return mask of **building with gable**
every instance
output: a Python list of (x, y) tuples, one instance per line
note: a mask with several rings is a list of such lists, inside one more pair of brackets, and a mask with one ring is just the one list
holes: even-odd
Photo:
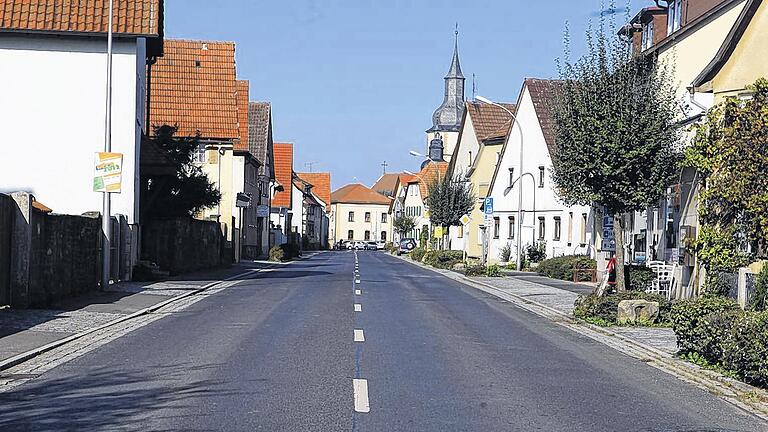
[[(95, 153), (104, 151), (105, 139), (108, 9), (107, 2), (93, 2), (87, 8), (55, 0), (0, 0), (0, 81), (4, 82), (0, 115), (5, 125), (14, 125), (5, 129), (5, 142), (23, 147), (22, 151), (13, 151), (13, 157), (0, 157), (0, 186), (4, 189), (28, 191), (60, 213), (79, 214), (102, 211), (102, 194), (93, 191)], [(112, 103), (112, 151), (123, 154), (121, 192), (111, 195), (112, 214), (125, 216), (129, 224), (136, 227), (140, 224), (140, 149), (145, 127), (147, 65), (163, 54), (164, 4), (162, 0), (117, 0), (114, 15)], [(139, 251), (133, 250), (135, 260)]]
[(506, 110), (514, 112), (515, 104), (501, 104), (501, 106), (476, 102), (467, 102), (460, 129), (459, 138), (448, 167), (447, 176), (462, 176), (471, 184), (478, 203), (470, 214), (470, 224), (449, 228), (449, 248), (456, 250), (464, 250), (468, 257), (481, 257), (483, 232), (485, 228), (482, 204), (489, 191), (489, 186), (503, 147), (509, 134), (512, 117)]
[[(510, 261), (514, 262), (517, 256), (516, 245), (519, 234), (524, 254), (526, 246), (545, 242), (547, 257), (592, 253), (594, 216), (591, 208), (586, 206), (566, 206), (560, 200), (554, 183), (551, 178), (554, 155), (556, 151), (550, 101), (554, 96), (558, 82), (552, 80), (525, 79), (515, 110), (516, 120), (500, 153), (500, 159), (491, 178), (487, 196), (494, 199), (494, 209), (490, 226), (485, 227), (488, 240), (488, 261), (495, 262), (501, 261), (500, 250), (508, 244), (512, 251)], [(522, 188), (522, 219), (518, 214), (519, 195)], [(521, 161), (521, 145), (523, 157)]]
[[(256, 238), (246, 237), (245, 241), (246, 257), (268, 255), (270, 249), (273, 245), (270, 235), (270, 223), (271, 201), (274, 190), (275, 177), (273, 140), (272, 133), (272, 115), (270, 102), (250, 102), (248, 108), (249, 139), (248, 152), (258, 160), (258, 167), (256, 173), (256, 189), (258, 193), (258, 198), (251, 196), (250, 216), (255, 219), (256, 229)], [(248, 224), (255, 223), (251, 219)], [(251, 252), (254, 247), (255, 251)]]
[(331, 196), (331, 235), (335, 243), (342, 240), (359, 241), (383, 241), (388, 242), (392, 240), (392, 222), (389, 212), (391, 200), (379, 193), (361, 184), (349, 184), (333, 192)]

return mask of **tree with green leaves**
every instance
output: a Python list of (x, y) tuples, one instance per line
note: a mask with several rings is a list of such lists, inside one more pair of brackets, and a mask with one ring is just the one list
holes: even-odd
[(405, 215), (397, 216), (393, 221), (393, 227), (395, 231), (401, 236), (401, 238), (405, 237), (408, 233), (413, 231), (416, 225), (416, 221), (413, 217)]
[(465, 178), (464, 173), (459, 173), (452, 177), (445, 175), (436, 177), (432, 182), (428, 184), (429, 195), (425, 203), (429, 210), (430, 216), (430, 220), (433, 226), (441, 227), (446, 230), (452, 226), (461, 226), (461, 218), (466, 214), (470, 213), (476, 204), (476, 197), (471, 185)]
[(713, 279), (721, 272), (732, 272), (756, 257), (765, 256), (768, 241), (768, 80), (762, 78), (749, 88), (753, 96), (748, 100), (729, 99), (711, 109), (706, 120), (698, 128), (693, 144), (685, 150), (685, 165), (696, 169), (700, 188), (698, 212), (700, 223), (698, 237), (689, 244), (707, 270), (707, 290), (718, 285)]
[(199, 146), (199, 136), (191, 138), (175, 137), (178, 127), (166, 125), (155, 127), (153, 141), (164, 154), (166, 159), (173, 167), (175, 174), (152, 177), (148, 178), (144, 199), (142, 205), (142, 214), (146, 217), (191, 217), (206, 208), (210, 208), (220, 204), (221, 194), (200, 167), (193, 162), (193, 157)]
[(553, 178), (562, 199), (568, 205), (590, 205), (605, 208), (613, 217), (616, 231), (617, 291), (624, 291), (624, 243), (623, 238), (624, 214), (641, 210), (659, 202), (679, 172), (681, 132), (676, 123), (679, 117), (677, 88), (672, 80), (670, 69), (651, 55), (633, 53), (631, 44), (616, 36), (616, 26), (602, 18), (598, 28), (587, 32), (588, 53), (574, 61), (567, 60), (559, 64), (561, 80), (553, 106), (556, 153), (552, 155), (554, 167)]

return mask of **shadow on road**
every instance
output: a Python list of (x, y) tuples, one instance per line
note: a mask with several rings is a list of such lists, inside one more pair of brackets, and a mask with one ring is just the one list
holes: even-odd
[(236, 392), (222, 390), (226, 383), (209, 380), (187, 381), (182, 378), (195, 370), (220, 367), (219, 365), (195, 366), (188, 364), (161, 366), (144, 371), (103, 367), (98, 369), (47, 379), (32, 380), (17, 390), (0, 393), (0, 431), (28, 431), (111, 430), (141, 430), (142, 420), (173, 416), (173, 410), (182, 410), (186, 406), (199, 406), (203, 403), (193, 399), (231, 395)]

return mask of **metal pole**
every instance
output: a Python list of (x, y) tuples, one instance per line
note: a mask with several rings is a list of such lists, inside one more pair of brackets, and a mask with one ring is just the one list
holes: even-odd
[[(111, 152), (111, 137), (112, 117), (111, 113), (112, 99), (112, 65), (113, 43), (113, 0), (109, 0), (108, 36), (107, 57), (106, 101), (105, 130), (105, 139), (104, 152)], [(103, 197), (102, 227), (104, 238), (102, 252), (102, 272), (101, 289), (104, 290), (108, 287), (110, 281), (111, 265), (111, 209), (110, 194), (105, 190)]]

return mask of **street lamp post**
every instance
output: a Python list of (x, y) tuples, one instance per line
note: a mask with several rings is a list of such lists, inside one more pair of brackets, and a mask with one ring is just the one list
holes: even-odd
[[(112, 118), (111, 112), (112, 100), (112, 81), (113, 33), (113, 13), (114, 9), (113, 0), (109, 0), (109, 10), (107, 40), (107, 61), (106, 94), (105, 136), (104, 152), (108, 153), (112, 150), (111, 140)], [(109, 191), (105, 189), (103, 195), (102, 228), (104, 237), (102, 255), (102, 270), (101, 289), (106, 290), (109, 285), (111, 271), (111, 204)]]
[[(516, 123), (520, 134), (520, 172), (523, 172), (523, 148), (524, 136), (522, 128), (515, 114), (505, 107), (488, 99), (481, 96), (477, 96), (476, 99), (484, 103), (496, 106), (504, 110), (513, 118), (513, 128)], [(523, 196), (522, 191), (522, 187), (519, 188), (518, 204), (517, 245), (517, 259), (516, 266), (518, 271), (522, 270), (521, 249), (522, 248), (521, 241), (522, 207)]]

